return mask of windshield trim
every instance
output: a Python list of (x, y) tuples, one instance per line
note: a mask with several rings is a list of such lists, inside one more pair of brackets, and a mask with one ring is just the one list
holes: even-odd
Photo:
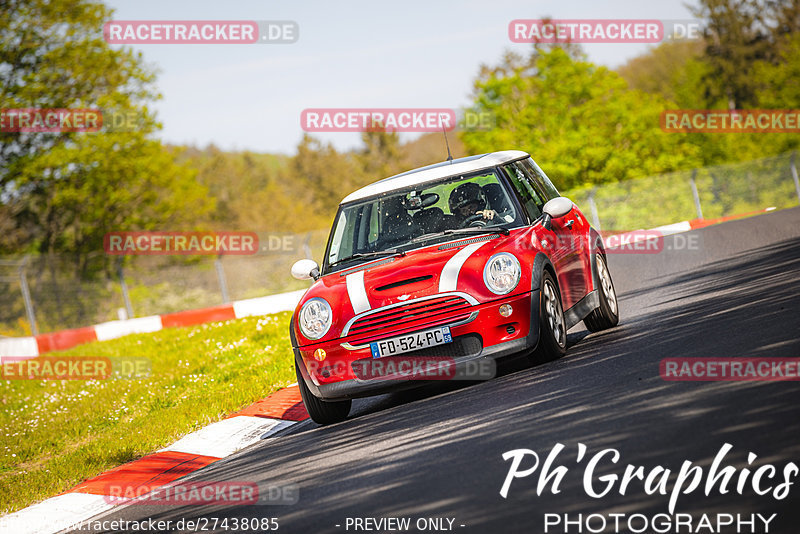
[[(347, 195), (344, 200), (352, 199), (354, 201), (362, 200), (377, 195), (403, 189), (409, 186), (442, 180), (455, 176), (464, 175), (470, 175), (474, 173), (491, 169), (495, 169), (499, 166), (531, 157), (527, 152), (516, 150), (509, 150), (484, 154), (477, 158), (468, 157), (450, 161), (445, 165), (436, 165), (415, 169), (371, 183)], [(485, 160), (483, 164), (477, 165), (471, 163)], [(374, 189), (378, 193), (370, 193)]]
[[(447, 182), (453, 179), (474, 177), (492, 171), (504, 189), (515, 210), (518, 214), (517, 220), (492, 227), (493, 228), (504, 228), (510, 231), (531, 225), (531, 221), (527, 213), (522, 207), (515, 191), (502, 167), (512, 162), (508, 162), (463, 174), (452, 174), (433, 181), (420, 184), (428, 187), (437, 182)], [(379, 261), (394, 260), (391, 256), (372, 258), (363, 258), (361, 262), (352, 263), (348, 262), (348, 266), (338, 265), (330, 266), (329, 257), (336, 226), (342, 211), (363, 204), (370, 203), (408, 188), (410, 186), (406, 186), (355, 200), (350, 202), (340, 204), (332, 224), (325, 250), (320, 271), (322, 277), (345, 270), (354, 269), (365, 264)], [(405, 249), (405, 245), (414, 245), (418, 244), (410, 241), (404, 245), (394, 247), (406, 253), (463, 239), (474, 238), (483, 234), (475, 235), (447, 235), (443, 241), (426, 242), (418, 243), (421, 245)], [(512, 160), (515, 161), (524, 160), (525, 156)]]
[[(430, 187), (432, 183), (448, 181), (453, 178), (461, 177), (476, 176), (489, 171), (494, 171), (501, 179), (505, 187), (512, 187), (507, 181), (506, 174), (502, 171), (502, 167), (509, 164), (525, 160), (531, 156), (525, 156), (506, 161), (500, 164), (492, 165), (482, 168), (469, 171), (465, 173), (455, 173), (431, 180), (420, 181), (418, 184), (407, 184), (385, 191), (371, 195), (362, 197), (346, 202), (342, 201), (339, 205), (339, 209), (344, 207), (348, 207), (375, 200), (381, 197), (389, 195), (416, 185)], [(377, 183), (394, 178), (394, 176), (373, 183)], [(418, 169), (402, 174), (410, 174), (420, 169)]]
[[(402, 250), (405, 254), (402, 256), (399, 253), (391, 256), (387, 254), (385, 257), (365, 258), (360, 258), (362, 262), (356, 262), (340, 269), (338, 264), (331, 269), (327, 264), (326, 266), (327, 270), (323, 272), (321, 276), (326, 276), (331, 274), (340, 273), (340, 276), (342, 271), (357, 270), (367, 264), (382, 262), (390, 262), (407, 255), (413, 252), (432, 247), (439, 247), (463, 240), (472, 240), (478, 238), (485, 238), (492, 235), (489, 231), (483, 234), (468, 235), (455, 235), (449, 234), (445, 236), (440, 236), (448, 238), (441, 241), (429, 242), (421, 242), (419, 246)], [(513, 226), (498, 226), (497, 228), (504, 228), (508, 230), (510, 235), (506, 236), (501, 233), (495, 235), (505, 238), (510, 238), (512, 233), (518, 230), (530, 226), (524, 222)], [(507, 223), (510, 225), (515, 223)]]

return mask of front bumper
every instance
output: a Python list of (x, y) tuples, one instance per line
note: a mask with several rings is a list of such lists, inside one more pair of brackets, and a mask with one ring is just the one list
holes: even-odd
[[(444, 379), (470, 379), (475, 369), (483, 362), (534, 349), (538, 341), (538, 318), (539, 290), (501, 298), (493, 302), (473, 306), (470, 320), (456, 325), (441, 324), (435, 326), (450, 326), (453, 343), (378, 360), (421, 358), (436, 365), (437, 358), (441, 359), (448, 372), (444, 373)], [(315, 396), (327, 400), (341, 400), (374, 395), (390, 391), (421, 385), (432, 379), (442, 380), (442, 375), (432, 374), (433, 378), (414, 376), (406, 376), (394, 380), (391, 375), (378, 378), (367, 377), (357, 371), (373, 359), (369, 346), (354, 347), (341, 338), (333, 341), (293, 348), (301, 375), (309, 389)], [(510, 304), (514, 310), (509, 317), (500, 316), (499, 309), (502, 304)], [(313, 356), (318, 349), (325, 350), (326, 357), (321, 363)]]

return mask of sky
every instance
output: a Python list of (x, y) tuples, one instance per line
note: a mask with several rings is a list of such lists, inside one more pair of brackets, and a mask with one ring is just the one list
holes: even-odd
[[(303, 135), (299, 115), (306, 108), (461, 108), (469, 105), (473, 82), (482, 64), (498, 64), (506, 50), (526, 54), (531, 45), (510, 42), (507, 25), (514, 19), (641, 19), (684, 20), (693, 18), (683, 0), (642, 1), (638, 0), (517, 1), (513, 0), (414, 0), (398, 1), (236, 0), (225, 2), (214, 0), (114, 0), (105, 2), (115, 10), (114, 20), (210, 20), (295, 21), (299, 28), (299, 38), (293, 44), (145, 44), (125, 45), (141, 52), (146, 63), (158, 71), (157, 88), (163, 98), (154, 104), (164, 128), (158, 137), (171, 144), (215, 145), (221, 149), (293, 154)], [(647, 50), (648, 44), (585, 44), (584, 49), (591, 61), (614, 68)], [(316, 137), (344, 151), (361, 145), (357, 133), (314, 133)], [(408, 140), (419, 134), (402, 134), (401, 139)]]

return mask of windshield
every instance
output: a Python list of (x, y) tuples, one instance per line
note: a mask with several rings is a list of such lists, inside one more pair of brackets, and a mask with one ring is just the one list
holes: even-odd
[(324, 269), (328, 272), (382, 256), (387, 256), (452, 238), (453, 234), (498, 230), (524, 224), (505, 187), (491, 168), (472, 175), (449, 177), (442, 180), (395, 191), (361, 202), (348, 205), (340, 209), (329, 244)]

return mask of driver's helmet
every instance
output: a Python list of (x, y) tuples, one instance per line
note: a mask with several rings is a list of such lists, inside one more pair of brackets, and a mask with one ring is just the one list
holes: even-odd
[(448, 201), (451, 213), (457, 214), (459, 209), (473, 203), (479, 205), (479, 209), (483, 209), (486, 205), (486, 199), (482, 189), (477, 183), (469, 182), (460, 185), (453, 190), (450, 195)]

